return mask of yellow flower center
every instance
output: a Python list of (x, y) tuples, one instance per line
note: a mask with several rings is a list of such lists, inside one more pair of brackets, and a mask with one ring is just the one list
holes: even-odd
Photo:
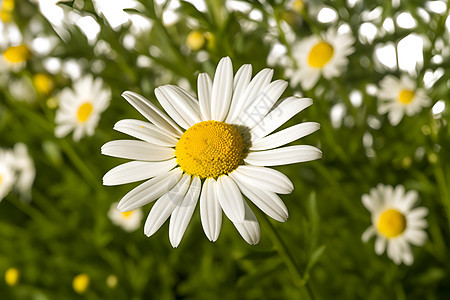
[(194, 51), (198, 50), (202, 48), (205, 42), (205, 38), (203, 34), (201, 32), (197, 31), (191, 31), (188, 35), (186, 39), (186, 43), (190, 49), (194, 50)]
[(3, 55), (8, 62), (12, 63), (19, 63), (24, 62), (29, 58), (30, 54), (30, 52), (27, 46), (22, 44), (22, 45), (7, 48), (4, 52)]
[(216, 121), (203, 121), (189, 128), (182, 136), (177, 144), (175, 153), (178, 163), (183, 171), (191, 175), (203, 178), (215, 178), (221, 175), (230, 173), (234, 170), (241, 164), (244, 157), (244, 142), (242, 136), (235, 126)]
[(403, 233), (406, 228), (406, 218), (402, 213), (395, 209), (388, 209), (381, 214), (378, 220), (378, 231), (387, 238), (392, 238), (397, 236)]
[(292, 5), (294, 10), (299, 13), (303, 10), (304, 6), (304, 2), (301, 0), (296, 0), (294, 1), (293, 1)]
[(123, 218), (128, 219), (133, 213), (133, 211), (128, 211), (124, 212), (121, 212)]
[(329, 44), (325, 42), (321, 42), (317, 43), (311, 50), (308, 57), (308, 63), (311, 67), (316, 68), (321, 68), (325, 66), (330, 60), (333, 57), (334, 51), (333, 47)]
[(90, 281), (90, 277), (86, 274), (82, 273), (74, 277), (72, 284), (73, 290), (79, 294), (80, 294), (84, 293), (87, 289), (89, 285)]
[(43, 94), (48, 95), (53, 89), (53, 81), (50, 76), (47, 75), (42, 73), (38, 73), (34, 75), (33, 80), (35, 86), (38, 91)]
[(415, 94), (414, 91), (409, 90), (405, 89), (404, 89), (400, 91), (398, 95), (398, 101), (405, 105), (411, 103), (413, 99)]
[(86, 122), (93, 110), (93, 107), (91, 103), (87, 102), (85, 102), (78, 108), (77, 117), (78, 121), (82, 123)]
[(19, 280), (20, 274), (19, 270), (15, 268), (8, 268), (5, 274), (5, 281), (9, 286), (13, 286), (17, 284)]
[(11, 15), (14, 9), (15, 5), (14, 0), (3, 0), (0, 11), (0, 19), (3, 23), (7, 23), (11, 21)]

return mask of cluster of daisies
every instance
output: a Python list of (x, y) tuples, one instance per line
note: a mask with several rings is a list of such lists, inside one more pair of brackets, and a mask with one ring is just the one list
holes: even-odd
[[(286, 52), (285, 46), (278, 44), (273, 48), (273, 52), (268, 59), (268, 63), (273, 65), (280, 64), (284, 66), (286, 70), (286, 75), (290, 80), (293, 85), (300, 84), (304, 90), (308, 90), (314, 87), (321, 77), (329, 80), (340, 76), (346, 69), (349, 62), (348, 58), (354, 51), (353, 45), (356, 41), (350, 32), (340, 32), (333, 28), (329, 28), (326, 32), (308, 37), (298, 41), (293, 38), (291, 44), (292, 60), (279, 59), (279, 55)], [(388, 114), (388, 118), (391, 125), (395, 126), (399, 124), (405, 114), (411, 116), (420, 112), (422, 108), (430, 106), (431, 101), (423, 88), (418, 88), (416, 80), (404, 74), (399, 78), (392, 75), (386, 75), (379, 83), (379, 89), (377, 93), (378, 99), (378, 114)], [(289, 27), (283, 27), (289, 32)], [(296, 36), (292, 32), (291, 36)]]
[(31, 190), (35, 177), (35, 173), (36, 173), (33, 160), (29, 154), (26, 146), (22, 143), (17, 143), (13, 149), (8, 149), (0, 148), (0, 202), (13, 190), (17, 191), (22, 199), (28, 202), (31, 198)]

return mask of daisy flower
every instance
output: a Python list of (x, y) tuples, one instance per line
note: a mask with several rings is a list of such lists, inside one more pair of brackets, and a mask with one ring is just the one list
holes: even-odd
[(130, 211), (125, 212), (121, 212), (117, 207), (117, 202), (111, 205), (108, 212), (108, 216), (112, 223), (120, 227), (129, 232), (134, 231), (141, 225), (141, 221), (143, 216), (142, 209), (137, 209)]
[(22, 44), (21, 45), (8, 47), (1, 53), (0, 58), (0, 69), (5, 70), (9, 70), (15, 72), (22, 70), (25, 66), (27, 61), (30, 57), (31, 53), (29, 49), (26, 45)]
[(340, 76), (345, 69), (348, 63), (347, 56), (354, 52), (353, 43), (354, 45), (354, 38), (350, 33), (340, 34), (333, 28), (329, 28), (327, 32), (320, 37), (314, 35), (304, 39), (293, 45), (292, 49), (292, 53), (298, 67), (288, 69), (286, 74), (290, 77), (292, 84), (300, 83), (305, 90), (311, 89), (317, 82), (322, 74), (324, 78), (329, 79)]
[(388, 117), (391, 124), (395, 126), (399, 123), (405, 114), (411, 116), (421, 111), (422, 107), (429, 106), (431, 101), (424, 90), (416, 87), (416, 82), (404, 74), (399, 79), (391, 75), (387, 75), (380, 83), (381, 90), (379, 92), (378, 114), (383, 114), (388, 113)]
[(105, 185), (115, 185), (143, 180), (147, 180), (124, 196), (117, 207), (122, 211), (132, 210), (158, 199), (149, 214), (144, 226), (144, 232), (148, 237), (155, 233), (170, 216), (169, 237), (173, 248), (179, 245), (199, 199), (201, 224), (209, 240), (216, 241), (220, 233), (222, 221), (222, 211), (231, 220), (243, 238), (250, 244), (257, 244), (260, 238), (260, 228), (256, 218), (243, 196), (244, 195), (265, 213), (276, 220), (283, 222), (288, 218), (287, 208), (277, 194), (287, 194), (293, 191), (293, 184), (286, 175), (265, 166), (283, 165), (319, 159), (322, 151), (312, 146), (300, 145), (279, 148), (319, 129), (320, 124), (313, 122), (298, 124), (273, 134), (278, 127), (312, 104), (312, 99), (294, 97), (278, 100), (288, 85), (284, 80), (271, 81), (274, 71), (266, 68), (251, 78), (252, 65), (243, 65), (234, 76), (231, 59), (227, 57), (219, 61), (213, 81), (206, 73), (198, 75), (198, 100), (177, 86), (167, 85), (155, 88), (156, 97), (168, 115), (142, 96), (129, 91), (123, 92), (123, 97), (151, 123), (137, 120), (122, 120), (115, 124), (114, 129), (142, 140), (117, 140), (106, 143), (102, 148), (102, 154), (135, 160), (118, 166), (106, 173), (102, 180)]
[(66, 136), (69, 132), (73, 131), (73, 139), (78, 142), (84, 135), (92, 136), (99, 121), (100, 115), (109, 105), (111, 96), (111, 92), (109, 88), (104, 88), (103, 81), (100, 77), (94, 80), (90, 74), (74, 82), (73, 89), (66, 88), (59, 94), (59, 108), (56, 113), (55, 121), (57, 125), (55, 129), (55, 135), (60, 138)]
[(397, 264), (403, 263), (410, 266), (413, 262), (413, 255), (409, 244), (421, 246), (425, 243), (427, 237), (424, 230), (427, 226), (427, 222), (424, 217), (429, 213), (427, 209), (423, 207), (413, 208), (418, 199), (418, 192), (411, 190), (405, 193), (405, 188), (399, 185), (394, 188), (389, 185), (380, 184), (375, 188), (371, 189), (370, 194), (364, 194), (362, 197), (362, 202), (372, 215), (372, 225), (362, 234), (362, 241), (367, 242), (373, 235), (377, 236), (375, 243), (375, 251), (379, 256), (387, 249), (387, 255)]

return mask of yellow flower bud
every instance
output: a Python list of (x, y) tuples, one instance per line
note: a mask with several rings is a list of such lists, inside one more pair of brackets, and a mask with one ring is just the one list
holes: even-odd
[(205, 42), (205, 39), (204, 34), (198, 31), (191, 31), (188, 35), (186, 39), (186, 43), (188, 47), (194, 51), (196, 51), (200, 49), (204, 46)]
[(90, 278), (87, 274), (83, 273), (81, 273), (74, 277), (72, 284), (74, 291), (79, 294), (83, 294), (87, 289), (89, 286), (90, 282)]
[(7, 285), (12, 286), (16, 285), (18, 282), (20, 277), (20, 273), (18, 269), (14, 268), (9, 268), (5, 273), (5, 283), (6, 281)]
[(38, 73), (33, 76), (33, 82), (37, 91), (45, 95), (48, 95), (53, 90), (54, 86), (54, 85), (53, 81), (51, 77), (45, 74), (41, 73)]

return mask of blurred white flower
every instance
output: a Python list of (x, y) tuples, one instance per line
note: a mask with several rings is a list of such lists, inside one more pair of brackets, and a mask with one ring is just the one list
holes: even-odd
[(65, 88), (59, 95), (59, 107), (56, 113), (55, 121), (57, 125), (55, 129), (55, 135), (60, 138), (66, 136), (69, 132), (73, 131), (73, 139), (78, 142), (84, 135), (92, 136), (99, 121), (100, 115), (109, 105), (111, 96), (111, 92), (109, 88), (104, 88), (103, 81), (100, 77), (94, 80), (90, 74), (76, 81), (73, 85), (73, 89)]
[(116, 202), (110, 206), (110, 208), (108, 212), (108, 216), (112, 223), (120, 227), (129, 232), (134, 231), (141, 226), (141, 221), (143, 217), (142, 209), (138, 208), (130, 211), (122, 212), (117, 208), (118, 203)]
[(15, 188), (20, 194), (23, 199), (27, 200), (31, 199), (31, 190), (35, 177), (36, 172), (33, 160), (30, 156), (27, 149), (26, 145), (22, 143), (17, 143), (14, 147), (14, 153), (13, 151), (14, 159), (13, 166), (16, 171), (17, 176), (15, 184)]
[(124, 196), (117, 206), (122, 212), (132, 210), (158, 199), (149, 214), (144, 227), (144, 232), (148, 237), (155, 233), (170, 216), (169, 236), (172, 246), (177, 248), (183, 236), (199, 199), (202, 226), (209, 240), (216, 241), (220, 233), (222, 221), (222, 210), (233, 223), (246, 242), (256, 245), (260, 238), (260, 229), (258, 221), (242, 195), (246, 196), (265, 213), (276, 220), (283, 222), (288, 218), (287, 208), (278, 195), (291, 193), (294, 186), (287, 176), (278, 171), (264, 166), (284, 165), (319, 159), (322, 155), (320, 150), (313, 146), (301, 145), (282, 147), (319, 129), (320, 125), (315, 122), (301, 123), (277, 132), (273, 132), (298, 113), (312, 104), (312, 99), (294, 97), (278, 100), (289, 84), (283, 80), (272, 81), (273, 69), (264, 69), (252, 78), (252, 65), (243, 65), (234, 76), (231, 60), (227, 57), (219, 61), (213, 81), (206, 72), (198, 76), (198, 100), (181, 88), (171, 85), (159, 86), (155, 91), (156, 97), (169, 116), (157, 108), (154, 104), (138, 94), (127, 91), (122, 96), (152, 123), (136, 120), (122, 120), (115, 124), (114, 129), (142, 140), (117, 140), (106, 143), (102, 148), (103, 155), (132, 159), (133, 161), (120, 165), (107, 172), (103, 178), (104, 185), (114, 185), (147, 180)]
[(311, 89), (317, 82), (322, 74), (324, 78), (329, 79), (340, 76), (346, 69), (348, 62), (347, 56), (354, 52), (353, 43), (354, 45), (354, 37), (349, 33), (338, 34), (334, 28), (329, 28), (327, 32), (321, 37), (313, 35), (298, 42), (292, 46), (292, 54), (297, 66), (296, 68), (292, 67), (286, 70), (286, 74), (291, 80), (292, 84), (300, 83), (304, 89)]
[(0, 159), (0, 202), (11, 190), (15, 180), (15, 176), (14, 171), (8, 163), (2, 159)]
[(416, 82), (407, 76), (403, 74), (400, 79), (388, 74), (380, 83), (381, 88), (379, 92), (378, 111), (379, 114), (384, 114), (388, 113), (388, 117), (391, 124), (394, 126), (398, 125), (405, 113), (409, 116), (414, 115), (421, 111), (422, 107), (430, 106), (431, 102), (424, 89), (418, 88), (416, 86)]
[(397, 264), (403, 263), (410, 266), (414, 260), (410, 245), (423, 246), (427, 238), (425, 230), (427, 223), (425, 217), (428, 213), (427, 209), (423, 207), (413, 208), (418, 199), (418, 194), (415, 190), (411, 190), (405, 193), (405, 188), (401, 185), (394, 187), (387, 185), (380, 184), (370, 190), (370, 194), (364, 194), (362, 197), (362, 202), (372, 215), (372, 225), (362, 234), (362, 241), (367, 242), (372, 236), (377, 235), (375, 243), (375, 251), (379, 256), (387, 249), (387, 256)]

